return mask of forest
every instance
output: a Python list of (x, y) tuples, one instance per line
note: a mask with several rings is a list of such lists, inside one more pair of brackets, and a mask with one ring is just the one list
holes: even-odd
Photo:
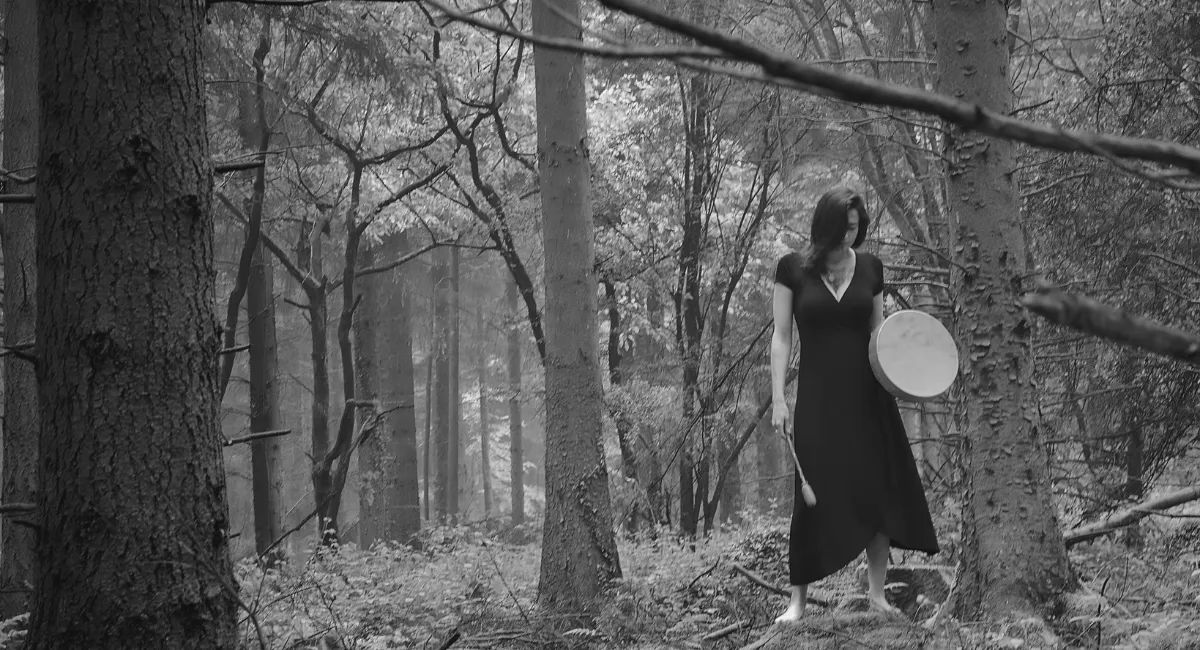
[[(343, 650), (486, 648), (1100, 648), (1182, 650), (1200, 646), (1200, 8), (1189, 0), (360, 0), (0, 0), (3, 65), (0, 191), (4, 331), (0, 436), (0, 648)], [(885, 263), (884, 310), (920, 309), (952, 332), (960, 359), (956, 382), (936, 400), (898, 403), (941, 547), (937, 555), (891, 549), (886, 591), (902, 616), (869, 610), (865, 561), (856, 561), (809, 589), (809, 614), (796, 624), (773, 623), (788, 601), (788, 534), (797, 482), (788, 444), (771, 425), (772, 288), (780, 257), (807, 248), (815, 203), (836, 185), (860, 194), (871, 221), (862, 248)]]

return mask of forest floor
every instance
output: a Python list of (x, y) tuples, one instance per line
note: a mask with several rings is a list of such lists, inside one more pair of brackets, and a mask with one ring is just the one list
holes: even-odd
[(588, 624), (556, 625), (537, 612), (536, 597), (540, 549), (533, 526), (525, 531), (524, 543), (513, 543), (513, 534), (491, 535), (477, 528), (435, 528), (422, 533), (423, 550), (380, 546), (366, 553), (351, 545), (310, 555), (264, 574), (249, 561), (239, 565), (242, 598), (254, 615), (244, 620), (248, 648), (282, 649), (320, 647), (320, 639), (336, 640), (345, 650), (472, 648), (676, 648), (681, 649), (792, 648), (1116, 648), (1132, 650), (1200, 650), (1200, 523), (1164, 527), (1143, 523), (1141, 548), (1133, 552), (1118, 539), (1104, 539), (1078, 547), (1070, 554), (1082, 588), (1067, 597), (1064, 613), (1045, 627), (1030, 621), (977, 623), (947, 620), (932, 633), (919, 624), (935, 613), (954, 571), (942, 557), (892, 555), (897, 570), (889, 572), (891, 597), (909, 616), (892, 618), (866, 610), (859, 562), (813, 587), (810, 593), (827, 606), (813, 605), (803, 624), (772, 625), (787, 600), (747, 576), (778, 587), (786, 584), (786, 520), (761, 519), (687, 545), (670, 536), (619, 540), (623, 576), (606, 595), (599, 615)]
[[(809, 593), (818, 601), (801, 624), (772, 625), (787, 599), (773, 590), (786, 584), (786, 520), (763, 519), (687, 544), (671, 536), (619, 540), (623, 576), (606, 595), (599, 614), (587, 623), (557, 624), (539, 613), (536, 602), (540, 550), (534, 525), (518, 534), (489, 534), (478, 528), (434, 528), (422, 532), (422, 550), (382, 546), (365, 552), (350, 544), (334, 550), (311, 551), (266, 573), (249, 560), (238, 564), (245, 648), (277, 650), (308, 648), (366, 650), (405, 648), (426, 650), (592, 648), (708, 650), (793, 648), (883, 650), (962, 648), (1118, 648), (1122, 650), (1200, 650), (1200, 523), (1156, 527), (1155, 521), (1143, 524), (1141, 548), (1133, 552), (1118, 539), (1104, 539), (1073, 549), (1071, 558), (1082, 588), (1068, 597), (1064, 613), (1045, 627), (1030, 621), (977, 623), (946, 620), (931, 633), (919, 624), (935, 613), (953, 573), (953, 547), (931, 560), (893, 553), (894, 568), (888, 576), (891, 600), (907, 612), (907, 617), (889, 617), (866, 610), (859, 562), (813, 586)], [(0, 649), (5, 643), (5, 623), (0, 623)]]

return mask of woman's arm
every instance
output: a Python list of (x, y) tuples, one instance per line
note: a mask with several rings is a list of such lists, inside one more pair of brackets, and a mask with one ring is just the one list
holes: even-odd
[(774, 328), (771, 341), (770, 360), (773, 407), (772, 422), (774, 426), (784, 426), (787, 433), (785, 388), (787, 367), (791, 357), (794, 321), (792, 309), (793, 291), (784, 285), (777, 282), (774, 286), (773, 301), (773, 310)]

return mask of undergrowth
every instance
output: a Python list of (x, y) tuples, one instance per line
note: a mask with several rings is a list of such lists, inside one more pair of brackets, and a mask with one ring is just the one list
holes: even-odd
[[(598, 615), (566, 626), (544, 616), (536, 605), (540, 552), (535, 525), (519, 534), (494, 534), (478, 529), (441, 527), (422, 531), (419, 549), (384, 544), (365, 551), (350, 543), (336, 548), (312, 548), (269, 571), (248, 560), (237, 564), (243, 648), (281, 650), (308, 648), (356, 650), (466, 648), (738, 648), (780, 632), (770, 624), (786, 602), (732, 569), (736, 563), (775, 585), (786, 585), (786, 519), (755, 519), (735, 529), (687, 543), (666, 531), (618, 540), (623, 576), (604, 594)], [(1066, 614), (1050, 622), (1053, 635), (1023, 620), (984, 624), (953, 622), (930, 647), (975, 648), (1039, 648), (1052, 635), (1060, 647), (1135, 650), (1200, 650), (1200, 523), (1167, 527), (1145, 523), (1141, 546), (1132, 551), (1121, 538), (1101, 539), (1072, 550), (1071, 558), (1082, 587), (1067, 597)], [(17, 648), (27, 617), (0, 622), (0, 648)], [(858, 590), (854, 564), (813, 588)], [(813, 620), (835, 627), (856, 616), (816, 607)], [(858, 637), (845, 647), (875, 647), (877, 634)], [(848, 635), (852, 629), (826, 631), (822, 633)], [(717, 638), (704, 638), (725, 627), (726, 633)]]

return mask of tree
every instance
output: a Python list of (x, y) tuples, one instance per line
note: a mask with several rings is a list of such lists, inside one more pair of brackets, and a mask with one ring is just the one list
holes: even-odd
[[(273, 270), (270, 255), (260, 241), (253, 260), (246, 295), (249, 334), (250, 398), (251, 414), (250, 428), (252, 433), (277, 431), (281, 429), (275, 308)], [(261, 556), (281, 537), (284, 511), (282, 476), (283, 455), (279, 436), (251, 441), (252, 485), (255, 528), (255, 549)]]
[[(33, 348), (37, 307), (35, 258), (36, 224), (33, 205), (5, 204), (0, 224), (4, 263), (4, 344), (9, 350), (3, 362), (3, 469), (0, 502), (7, 504), (32, 503), (37, 499), (38, 433), (38, 389), (35, 367), (27, 353)], [(37, 157), (38, 121), (37, 0), (11, 0), (0, 7), (4, 20), (4, 67), (3, 166), (9, 173), (0, 177), (6, 190), (31, 189)], [(35, 531), (18, 516), (0, 521), (0, 617), (10, 618), (28, 610), (28, 590), (34, 578)]]
[(201, 56), (205, 3), (185, 0), (142, 2), (124, 0), (95, 4), (50, 0), (41, 3), (40, 60), (41, 129), (37, 204), (38, 340), (42, 489), (37, 502), (41, 540), (27, 648), (228, 648), (236, 646), (236, 596), (229, 553), (225, 478), (217, 416), (217, 370), (221, 339), (216, 317), (210, 200), (212, 189)]
[[(539, 165), (543, 221), (544, 271), (547, 303), (545, 373), (546, 397), (546, 507), (539, 584), (539, 599), (553, 610), (572, 614), (595, 613), (601, 588), (622, 574), (613, 532), (608, 480), (601, 441), (603, 410), (598, 357), (597, 305), (587, 137), (586, 101), (583, 58), (578, 54), (538, 48), (534, 49)], [(578, 0), (551, 0), (533, 6), (533, 32), (580, 39)]]
[(510, 278), (506, 283), (506, 303), (510, 320), (506, 333), (507, 358), (506, 362), (509, 399), (510, 477), (511, 519), (514, 526), (524, 524), (524, 473), (523, 426), (521, 402), (522, 376), (522, 354), (519, 317), (519, 294), (516, 282)]
[[(408, 274), (403, 270), (363, 278), (363, 297), (355, 323), (357, 368), (361, 378), (360, 391), (364, 399), (380, 399), (382, 411), (389, 413), (387, 423), (383, 430), (364, 440), (360, 452), (360, 544), (365, 548), (377, 541), (408, 543), (420, 529), (413, 357), (409, 298)], [(385, 236), (376, 250), (380, 256), (398, 260), (410, 252), (407, 233), (400, 232)], [(377, 390), (369, 391), (370, 382), (378, 382)]]
[[(250, 252), (244, 280), (240, 268), (238, 282), (245, 287), (248, 328), (250, 391), (250, 429), (253, 434), (281, 429), (273, 267), (259, 235), (265, 206), (267, 153), (271, 136), (266, 116), (265, 87), (265, 59), (270, 50), (271, 20), (264, 18), (253, 59), (255, 68), (254, 99), (246, 109), (241, 119), (242, 135), (246, 145), (258, 151), (260, 165), (255, 170), (248, 211), (250, 220), (243, 253)], [(252, 489), (256, 553), (263, 554), (281, 537), (283, 524), (282, 459), (281, 443), (278, 436), (251, 441)], [(233, 354), (225, 354), (222, 360), (221, 377), (222, 395), (232, 368)], [(235, 324), (238, 306), (234, 301), (239, 297), (236, 285), (230, 301)], [(227, 323), (226, 344), (234, 342), (230, 340), (236, 328)]]
[[(967, 367), (960, 380), (967, 395), (966, 496), (962, 515), (963, 561), (958, 581), (955, 608), (960, 618), (1045, 613), (1073, 583), (1051, 498), (1045, 450), (1041, 442), (1033, 408), (1031, 325), (1018, 302), (1027, 273), (1024, 235), (1020, 228), (1018, 197), (1011, 175), (1014, 146), (1009, 142), (951, 128), (946, 137), (950, 224), (956, 270), (952, 275), (957, 302), (956, 337)], [(937, 40), (938, 85), (942, 93), (976, 102), (1002, 114), (1011, 111), (1013, 93), (1008, 77), (1009, 48), (1006, 5), (1003, 0), (969, 3), (936, 0), (932, 19)]]

